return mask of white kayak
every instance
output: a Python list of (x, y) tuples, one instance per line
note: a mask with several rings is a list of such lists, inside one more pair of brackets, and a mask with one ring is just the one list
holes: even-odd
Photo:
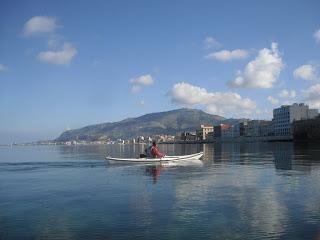
[(179, 161), (198, 160), (203, 156), (203, 152), (199, 152), (199, 153), (187, 155), (175, 156), (165, 156), (162, 158), (114, 158), (109, 156), (105, 158), (110, 162), (118, 162), (137, 163), (159, 163), (164, 162)]

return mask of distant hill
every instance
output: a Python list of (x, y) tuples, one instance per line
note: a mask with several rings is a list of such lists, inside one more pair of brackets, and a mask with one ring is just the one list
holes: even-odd
[(65, 131), (55, 140), (63, 142), (65, 141), (80, 140), (93, 141), (107, 139), (128, 139), (135, 138), (139, 136), (150, 136), (160, 134), (166, 134), (175, 135), (184, 131), (194, 131), (199, 128), (201, 124), (209, 124), (214, 125), (222, 123), (234, 123), (240, 121), (237, 119), (227, 119), (223, 117), (206, 113), (201, 110), (182, 108), (184, 109), (179, 109), (165, 112), (153, 113), (148, 114), (135, 118), (131, 118), (116, 122), (91, 125), (78, 129)]

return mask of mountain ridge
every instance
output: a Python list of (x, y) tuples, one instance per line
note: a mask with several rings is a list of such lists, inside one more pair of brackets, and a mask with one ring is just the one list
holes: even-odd
[(127, 118), (117, 122), (110, 122), (95, 124), (72, 130), (68, 130), (64, 132), (55, 140), (59, 142), (71, 141), (75, 140), (92, 141), (111, 139), (129, 139), (136, 138), (140, 136), (148, 136), (164, 134), (171, 135), (175, 135), (185, 131), (194, 131), (199, 128), (201, 124), (209, 124), (214, 125), (222, 123), (228, 123), (232, 124), (239, 121), (239, 119), (228, 119), (218, 115), (213, 115), (197, 109), (182, 108), (173, 110), (161, 112), (150, 113), (134, 118)]

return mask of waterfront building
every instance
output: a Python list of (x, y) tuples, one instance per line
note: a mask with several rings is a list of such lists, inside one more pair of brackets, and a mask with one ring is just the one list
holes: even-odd
[(209, 132), (207, 135), (206, 139), (209, 140), (213, 140), (214, 138), (214, 132)]
[(296, 121), (293, 122), (293, 137), (295, 141), (301, 141), (316, 140), (320, 140), (320, 116), (318, 115), (317, 117), (313, 119), (309, 119)]
[(143, 143), (145, 140), (144, 136), (139, 136), (137, 140), (138, 143)]
[(265, 122), (267, 123), (260, 125), (260, 136), (266, 137), (267, 136), (274, 136), (274, 129), (272, 121), (267, 121)]
[(253, 137), (264, 136), (268, 136), (268, 132), (270, 128), (271, 123), (272, 123), (271, 121), (261, 120), (250, 120), (252, 121), (248, 121), (247, 130), (246, 136)]
[(245, 121), (234, 124), (232, 128), (233, 132), (233, 137), (237, 137), (244, 136), (247, 134), (247, 128), (248, 122), (246, 119)]
[(196, 131), (196, 136), (197, 140), (204, 140), (206, 139), (208, 134), (214, 131), (214, 127), (212, 125), (208, 125), (202, 124), (200, 127), (200, 129)]
[(214, 131), (213, 129), (214, 135), (214, 137), (221, 137), (222, 135), (222, 131), (223, 129), (227, 129), (230, 128), (230, 125), (226, 124), (220, 124), (216, 126), (214, 126)]
[(165, 141), (171, 141), (171, 142), (175, 140), (175, 136), (169, 135), (168, 135)]
[(196, 139), (196, 133), (190, 132), (182, 132), (181, 135), (180, 139), (184, 141), (195, 141)]
[(304, 104), (305, 103), (301, 103), (299, 104), (295, 103), (291, 105), (284, 105), (279, 108), (274, 109), (273, 112), (273, 118), (272, 123), (273, 121), (274, 135), (277, 136), (285, 136), (292, 135), (292, 123), (295, 121), (315, 118), (318, 114), (318, 110), (316, 109), (309, 109), (309, 106)]
[(221, 129), (221, 138), (232, 138), (233, 136), (233, 126), (228, 125), (226, 126)]

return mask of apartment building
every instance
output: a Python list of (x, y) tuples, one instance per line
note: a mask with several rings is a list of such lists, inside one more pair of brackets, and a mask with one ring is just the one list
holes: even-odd
[(273, 122), (274, 135), (277, 136), (284, 136), (291, 135), (292, 133), (292, 123), (295, 121), (315, 118), (318, 114), (318, 110), (316, 109), (309, 109), (309, 106), (303, 103), (297, 104), (299, 103), (295, 103), (291, 105), (283, 105), (279, 108), (274, 109), (273, 112), (273, 118), (272, 122)]

